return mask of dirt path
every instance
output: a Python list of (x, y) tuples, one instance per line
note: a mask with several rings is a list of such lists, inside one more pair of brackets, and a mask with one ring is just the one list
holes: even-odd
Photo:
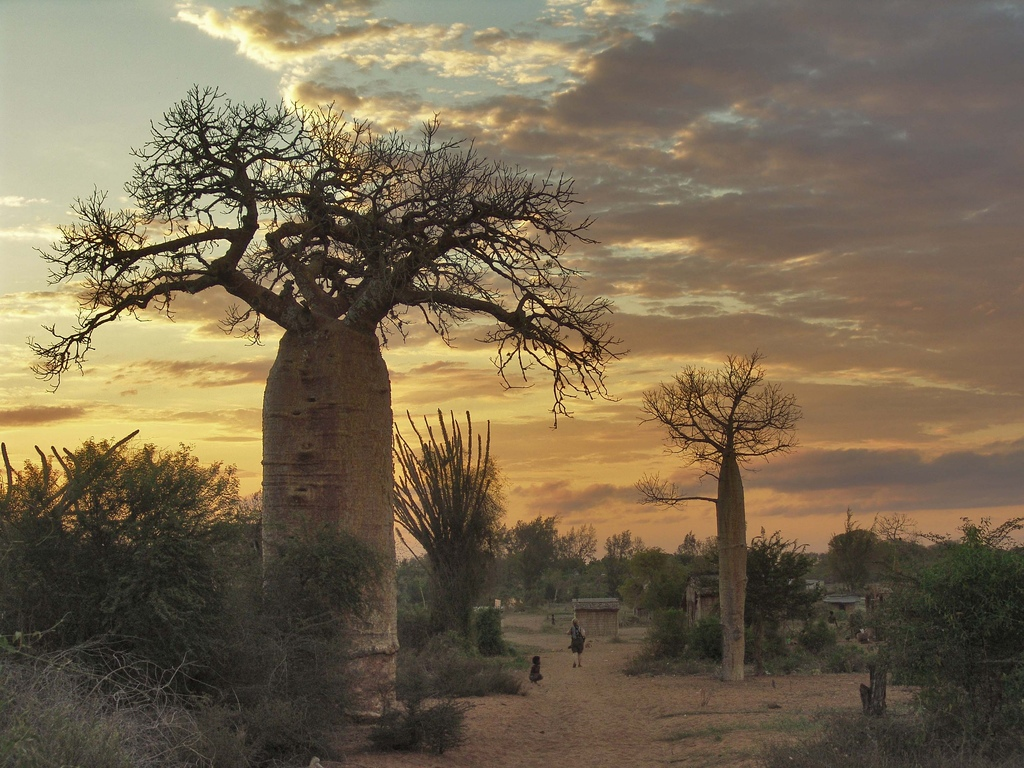
[[(752, 678), (740, 683), (723, 683), (710, 676), (670, 677), (628, 677), (621, 672), (629, 658), (638, 652), (644, 630), (622, 629), (619, 643), (593, 637), (583, 656), (584, 668), (573, 669), (564, 625), (552, 629), (541, 616), (512, 614), (504, 622), (505, 637), (525, 654), (541, 654), (544, 679), (539, 685), (526, 684), (525, 695), (490, 697), (471, 701), (466, 745), (441, 756), (399, 753), (354, 755), (342, 765), (366, 768), (401, 766), (420, 768), (545, 768), (569, 761), (592, 768), (626, 768), (656, 766), (753, 768), (766, 740), (793, 740), (812, 731), (814, 716), (829, 711), (860, 711), (858, 684), (867, 681), (867, 674), (769, 677)], [(907, 701), (908, 692), (890, 687), (890, 706)]]

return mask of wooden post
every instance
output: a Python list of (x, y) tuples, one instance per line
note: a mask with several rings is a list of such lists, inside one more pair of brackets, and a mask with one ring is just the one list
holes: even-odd
[(887, 668), (872, 663), (868, 665), (870, 676), (870, 685), (860, 684), (860, 694), (864, 714), (879, 717), (885, 713), (886, 708)]

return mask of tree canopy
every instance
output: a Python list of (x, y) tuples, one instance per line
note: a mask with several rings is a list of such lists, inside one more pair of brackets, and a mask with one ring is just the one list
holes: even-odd
[(50, 326), (53, 342), (31, 344), (39, 357), (37, 372), (57, 384), (62, 373), (84, 361), (99, 327), (151, 307), (170, 315), (173, 297), (220, 286), (239, 302), (224, 319), (225, 328), (258, 341), (264, 318), (288, 330), (303, 331), (334, 319), (363, 334), (404, 334), (413, 309), (447, 341), (453, 328), (475, 315), (487, 315), (496, 323), (484, 338), (496, 346), (495, 363), (505, 383), (535, 367), (552, 375), (555, 415), (566, 413), (566, 396), (606, 394), (602, 368), (617, 355), (608, 325), (609, 301), (582, 299), (573, 284), (578, 273), (561, 260), (570, 241), (585, 241), (589, 220), (570, 215), (579, 203), (572, 179), (552, 174), (543, 177), (479, 156), (471, 143), (443, 138), (437, 118), (424, 126), (417, 144), (396, 133), (376, 134), (366, 122), (348, 122), (333, 109), (232, 102), (217, 90), (195, 88), (152, 126), (152, 140), (132, 152), (139, 160), (125, 189), (135, 206), (122, 210), (107, 209), (107, 194), (98, 191), (72, 205), (80, 222), (61, 227), (61, 238), (47, 254), (53, 282), (79, 281), (81, 309), (76, 327), (67, 333)]

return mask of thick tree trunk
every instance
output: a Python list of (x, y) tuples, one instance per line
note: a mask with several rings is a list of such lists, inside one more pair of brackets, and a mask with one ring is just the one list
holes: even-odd
[(368, 609), (353, 625), (348, 639), (357, 712), (364, 715), (379, 714), (393, 698), (397, 629), (392, 494), (392, 417), (389, 375), (376, 338), (351, 331), (339, 322), (310, 333), (285, 332), (267, 382), (263, 414), (263, 449), (264, 559), (265, 566), (303, 536), (328, 528), (351, 533), (380, 553), (384, 566), (378, 583), (371, 585), (365, 594)]
[(719, 559), (719, 594), (723, 641), (722, 678), (727, 681), (740, 681), (744, 679), (744, 616), (746, 585), (746, 562), (745, 511), (743, 490), (740, 472), (735, 456), (724, 456), (720, 471), (718, 484), (717, 513)]

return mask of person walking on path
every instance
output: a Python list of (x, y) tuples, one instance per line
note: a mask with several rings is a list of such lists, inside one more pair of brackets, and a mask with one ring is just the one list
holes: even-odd
[(585, 632), (579, 624), (578, 619), (573, 618), (571, 626), (568, 633), (570, 637), (570, 649), (574, 655), (574, 659), (573, 668), (582, 667), (582, 655), (584, 650), (585, 640)]

